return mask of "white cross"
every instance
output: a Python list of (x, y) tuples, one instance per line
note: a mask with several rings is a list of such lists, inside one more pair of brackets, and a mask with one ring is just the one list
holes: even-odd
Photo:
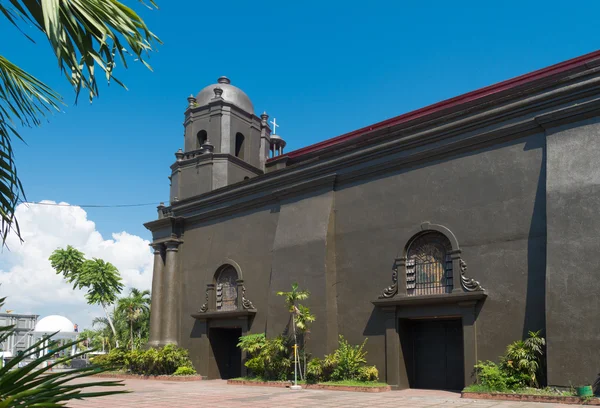
[(276, 118), (272, 118), (274, 119), (270, 122), (273, 126), (273, 135), (277, 134), (276, 133), (276, 128), (280, 126), (281, 125), (277, 125), (276, 120)]

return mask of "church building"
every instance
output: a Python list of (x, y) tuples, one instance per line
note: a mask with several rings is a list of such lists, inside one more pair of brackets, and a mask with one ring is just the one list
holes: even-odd
[(183, 148), (177, 151), (170, 172), (170, 204), (159, 206), (157, 219), (145, 224), (153, 235), (154, 261), (150, 344), (156, 346), (172, 343), (187, 349), (198, 372), (209, 379), (239, 377), (245, 373), (244, 356), (235, 346), (240, 336), (251, 333), (282, 334), (290, 318), (278, 291), (289, 291), (293, 282), (312, 293), (306, 303), (316, 317), (307, 349), (317, 358), (336, 349), (340, 334), (353, 344), (367, 340), (368, 362), (377, 366), (381, 379), (396, 388), (459, 389), (473, 382), (473, 366), (479, 360), (497, 360), (509, 343), (526, 337), (529, 331), (541, 330), (547, 341), (547, 385), (592, 384), (600, 370), (600, 300), (600, 55), (599, 51), (428, 106), (289, 153), (266, 112), (257, 116), (250, 98), (224, 76), (186, 100)]

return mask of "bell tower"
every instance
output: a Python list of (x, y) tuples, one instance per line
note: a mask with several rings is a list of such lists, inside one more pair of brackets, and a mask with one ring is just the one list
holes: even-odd
[(218, 78), (217, 83), (204, 88), (195, 97), (191, 95), (187, 98), (188, 104), (185, 114), (184, 125), (184, 150), (180, 149), (175, 153), (176, 161), (172, 166), (170, 199), (173, 203), (263, 174), (266, 161), (269, 157), (271, 131), (268, 124), (268, 116), (265, 112), (259, 117), (255, 115), (251, 100), (242, 90), (232, 85), (227, 76)]

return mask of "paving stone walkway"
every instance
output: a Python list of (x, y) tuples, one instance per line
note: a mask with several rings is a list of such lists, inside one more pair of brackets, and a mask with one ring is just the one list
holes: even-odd
[(141, 380), (126, 380), (124, 388), (133, 392), (129, 394), (103, 397), (73, 402), (67, 406), (75, 408), (117, 408), (136, 407), (159, 408), (241, 408), (245, 407), (262, 408), (302, 408), (306, 407), (333, 408), (349, 407), (356, 408), (402, 408), (406, 407), (417, 408), (433, 407), (472, 408), (528, 408), (577, 407), (571, 405), (502, 401), (461, 399), (460, 394), (442, 391), (414, 390), (395, 391), (380, 393), (365, 393), (334, 391), (310, 390), (293, 391), (288, 389), (250, 386), (239, 386), (227, 385), (225, 381), (169, 382)]

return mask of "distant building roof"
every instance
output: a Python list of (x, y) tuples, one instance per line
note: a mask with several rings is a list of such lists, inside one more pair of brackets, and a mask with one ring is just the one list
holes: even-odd
[(76, 334), (74, 330), (75, 326), (69, 319), (63, 316), (55, 315), (51, 315), (45, 317), (38, 321), (35, 327), (34, 332), (41, 334), (49, 334), (57, 332), (60, 332), (60, 334), (66, 334), (71, 336)]

